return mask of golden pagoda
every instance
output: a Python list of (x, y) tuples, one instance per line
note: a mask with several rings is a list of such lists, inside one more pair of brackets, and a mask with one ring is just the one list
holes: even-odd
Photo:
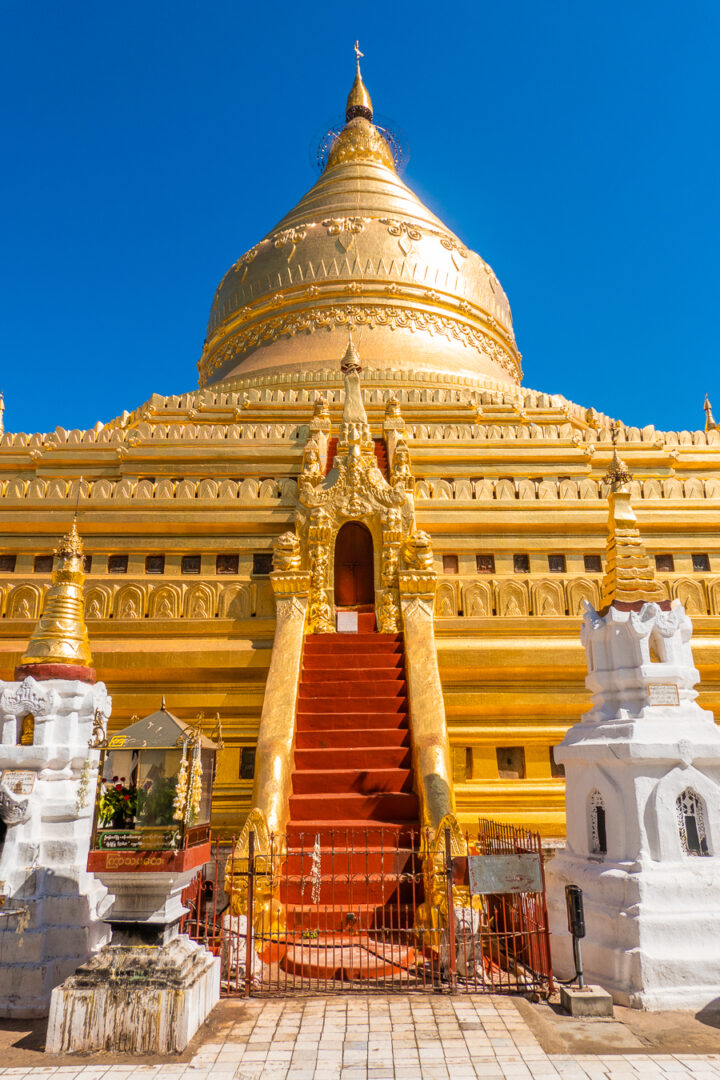
[[(58, 518), (79, 505), (86, 548), (85, 610), (97, 673), (114, 697), (113, 725), (120, 729), (164, 694), (174, 714), (221, 718), (225, 744), (215, 790), (214, 827), (221, 836), (238, 832), (263, 787), (276, 800), (265, 815), (282, 822), (292, 749), (287, 717), (270, 724), (273, 703), (296, 691), (303, 651), (279, 655), (290, 625), (298, 619), (307, 638), (336, 634), (339, 618), (375, 619), (381, 636), (430, 618), (430, 630), (415, 654), (440, 676), (429, 692), (409, 671), (411, 708), (425, 709), (422, 752), (438, 777), (434, 805), (469, 823), (482, 814), (564, 835), (564, 781), (552, 751), (587, 705), (579, 627), (586, 599), (598, 610), (624, 596), (680, 598), (694, 622), (702, 707), (719, 705), (715, 656), (720, 638), (720, 436), (709, 411), (705, 430), (673, 432), (623, 424), (590, 407), (524, 386), (508, 299), (490, 266), (422, 204), (398, 174), (391, 145), (376, 124), (358, 61), (343, 128), (333, 141), (321, 177), (290, 211), (229, 269), (217, 288), (199, 361), (199, 388), (149, 400), (88, 431), (12, 432), (12, 402), (8, 402), (0, 451), (0, 677), (39, 659), (43, 629), (25, 657), (25, 643), (46, 602)], [(342, 523), (354, 520), (370, 533), (346, 531), (347, 553), (337, 555)], [(605, 556), (608, 492), (616, 528)], [(646, 552), (634, 531), (634, 512), (641, 523)], [(354, 353), (342, 370), (350, 331)], [(614, 480), (618, 453), (628, 465)]]

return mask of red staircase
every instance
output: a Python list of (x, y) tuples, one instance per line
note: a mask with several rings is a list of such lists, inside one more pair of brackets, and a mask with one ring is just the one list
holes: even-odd
[[(416, 851), (419, 839), (418, 798), (413, 789), (407, 691), (402, 636), (377, 633), (374, 612), (359, 612), (359, 632), (307, 636), (299, 692), (295, 757), (288, 831), (288, 858), (283, 890), (288, 930), (346, 937), (350, 919), (354, 935), (401, 922), (399, 902), (408, 903), (413, 900), (398, 883), (402, 873), (416, 869)], [(313, 852), (317, 836), (320, 840), (320, 874), (315, 903), (309, 897)]]
[[(378, 466), (385, 479), (389, 479), (388, 461), (386, 445), (384, 439), (374, 439), (375, 454)], [(337, 451), (338, 438), (331, 438), (328, 442), (327, 455), (326, 476), (332, 468)]]

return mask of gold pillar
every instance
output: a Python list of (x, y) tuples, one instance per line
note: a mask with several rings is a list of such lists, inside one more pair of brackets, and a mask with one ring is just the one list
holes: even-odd
[(297, 700), (301, 669), (305, 622), (311, 576), (309, 572), (291, 570), (271, 572), (270, 578), (276, 599), (276, 628), (258, 735), (252, 807), (262, 813), (270, 834), (284, 834), (288, 822), (290, 786), (294, 760), (294, 747)]
[(454, 815), (455, 806), (448, 735), (434, 638), (433, 621), (437, 574), (433, 571), (410, 571), (399, 571), (398, 577), (404, 633), (406, 670), (409, 689), (410, 715), (414, 768), (420, 803), (421, 827), (431, 828), (433, 837), (446, 815)]

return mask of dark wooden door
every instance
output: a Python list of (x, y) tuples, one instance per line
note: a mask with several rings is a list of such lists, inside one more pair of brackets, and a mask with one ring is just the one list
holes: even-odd
[(366, 605), (372, 605), (374, 601), (374, 576), (372, 536), (366, 526), (352, 522), (344, 525), (338, 533), (335, 548), (335, 604), (342, 607)]

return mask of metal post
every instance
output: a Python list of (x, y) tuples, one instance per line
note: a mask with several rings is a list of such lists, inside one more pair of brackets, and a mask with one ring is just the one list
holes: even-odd
[(447, 885), (447, 919), (449, 958), (449, 981), (450, 993), (454, 995), (457, 991), (456, 950), (453, 890), (453, 865), (451, 847), (451, 833), (450, 828), (445, 828), (445, 850)]
[(577, 936), (573, 935), (572, 939), (573, 943), (573, 954), (578, 987), (582, 990), (584, 987), (584, 981), (581, 951), (580, 940)]
[(247, 895), (246, 938), (245, 979), (244, 996), (249, 997), (251, 992), (253, 957), (253, 913), (254, 891), (254, 868), (255, 834), (254, 830), (250, 830), (248, 840), (248, 862)]

